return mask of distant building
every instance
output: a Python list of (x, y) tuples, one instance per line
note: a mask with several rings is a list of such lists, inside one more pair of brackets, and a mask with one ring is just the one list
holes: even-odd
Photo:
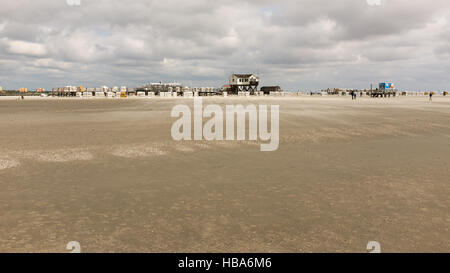
[(229, 92), (231, 89), (231, 85), (226, 84), (228, 85), (223, 85), (220, 89), (220, 91), (225, 92)]
[(27, 93), (28, 91), (28, 89), (26, 88), (19, 88), (19, 92), (22, 93)]
[(77, 91), (77, 87), (73, 86), (66, 86), (64, 87), (52, 88), (52, 92), (54, 95), (63, 96), (75, 96), (75, 95)]
[(0, 85), (0, 92), (4, 90), (3, 89)]
[(257, 91), (257, 88), (259, 84), (259, 77), (253, 74), (232, 74), (229, 78), (230, 92), (233, 93), (237, 94), (239, 92), (249, 92), (253, 93)]
[(136, 92), (145, 92), (147, 96), (148, 92), (152, 92), (157, 95), (161, 92), (180, 92), (183, 88), (183, 86), (179, 83), (173, 82), (175, 83), (164, 83), (161, 82), (157, 83), (149, 83), (135, 89)]
[(63, 91), (67, 93), (72, 93), (77, 92), (77, 87), (73, 86), (67, 86), (63, 88)]
[(37, 88), (36, 91), (37, 92), (41, 93), (46, 91), (45, 90), (44, 88)]
[(261, 87), (260, 91), (264, 92), (264, 94), (270, 94), (270, 92), (281, 92), (281, 87), (279, 86), (263, 86), (265, 87)]

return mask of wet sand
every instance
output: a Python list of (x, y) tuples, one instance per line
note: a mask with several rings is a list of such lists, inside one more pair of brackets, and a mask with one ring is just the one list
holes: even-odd
[(258, 142), (174, 142), (169, 134), (174, 119), (170, 117), (171, 108), (178, 103), (192, 103), (187, 99), (62, 99), (40, 98), (20, 100), (0, 100), (0, 247), (0, 252), (68, 252), (65, 248), (69, 241), (80, 241), (82, 252), (367, 252), (366, 246), (369, 241), (379, 241), (383, 252), (450, 252), (450, 98), (436, 97), (431, 104), (426, 97), (379, 99), (362, 98), (352, 102), (349, 97), (295, 98), (206, 98), (203, 104), (280, 104), (280, 146), (276, 152), (260, 152)]

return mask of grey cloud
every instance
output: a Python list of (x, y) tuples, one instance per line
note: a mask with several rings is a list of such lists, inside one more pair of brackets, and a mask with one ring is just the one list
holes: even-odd
[[(446, 88), (449, 67), (446, 63), (450, 54), (450, 2), (443, 0), (385, 0), (385, 6), (369, 6), (365, 0), (288, 0), (272, 1), (264, 0), (226, 1), (192, 0), (145, 1), (141, 0), (83, 0), (80, 7), (68, 6), (65, 0), (17, 1), (2, 1), (0, 8), (0, 86), (7, 88), (29, 87), (50, 87), (69, 84), (100, 85), (134, 85), (155, 80), (178, 80), (188, 84), (220, 86), (226, 82), (228, 74), (234, 72), (260, 72), (262, 84), (279, 84), (286, 89), (312, 89), (334, 86), (365, 87), (371, 82), (390, 80), (405, 89)], [(420, 78), (428, 76), (426, 81)]]

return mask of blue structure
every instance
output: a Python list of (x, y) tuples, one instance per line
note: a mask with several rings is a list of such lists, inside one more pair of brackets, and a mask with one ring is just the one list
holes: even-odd
[(379, 86), (379, 90), (394, 90), (395, 88), (393, 83), (380, 83)]

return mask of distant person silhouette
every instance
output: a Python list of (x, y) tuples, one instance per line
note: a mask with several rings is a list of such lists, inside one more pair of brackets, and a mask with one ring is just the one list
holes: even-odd
[(430, 92), (429, 97), (429, 101), (432, 101), (433, 94), (434, 93)]

